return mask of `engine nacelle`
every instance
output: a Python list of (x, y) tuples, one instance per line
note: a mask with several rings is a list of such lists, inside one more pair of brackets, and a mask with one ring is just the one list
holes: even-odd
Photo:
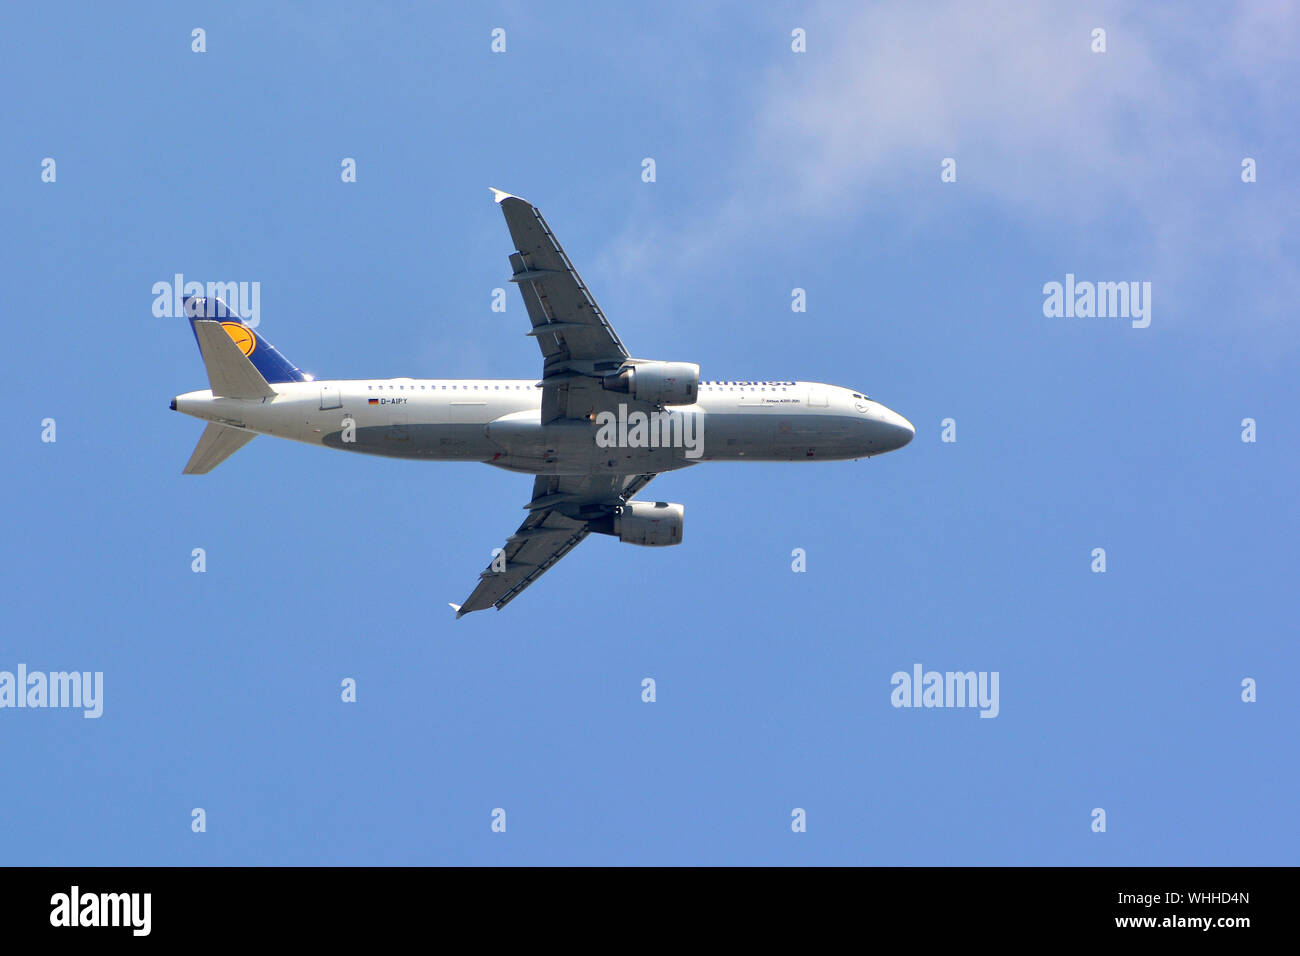
[(631, 501), (624, 505), (620, 514), (613, 519), (613, 531), (622, 542), (645, 546), (671, 546), (682, 542), (684, 519), (684, 507), (680, 504), (661, 502)]
[(661, 406), (694, 404), (697, 400), (700, 377), (700, 366), (694, 363), (662, 362), (653, 361), (627, 365), (618, 372), (603, 379), (603, 385), (607, 390), (627, 393), (637, 400)]

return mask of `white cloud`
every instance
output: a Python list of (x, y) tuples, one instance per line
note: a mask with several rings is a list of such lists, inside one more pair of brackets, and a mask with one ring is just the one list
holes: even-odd
[[(1251, 3), (1227, 9), (1154, 13), (1127, 4), (948, 3), (891, 2), (841, 13), (827, 8), (808, 18), (808, 53), (781, 57), (757, 88), (752, 139), (736, 149), (734, 188), (703, 206), (700, 218), (673, 237), (639, 228), (615, 250), (627, 273), (644, 270), (648, 257), (670, 257), (665, 267), (685, 269), (751, 243), (756, 222), (783, 221), (795, 230), (846, 217), (845, 207), (862, 207), (864, 217), (888, 212), (891, 229), (945, 215), (943, 189), (972, 190), (1031, 231), (1067, 223), (1123, 236), (1118, 251), (1169, 285), (1212, 269), (1220, 256), (1248, 257), (1242, 280), (1249, 286), (1259, 276), (1253, 308), (1281, 318), (1300, 291), (1295, 265), (1281, 247), (1296, 240), (1297, 191), (1278, 147), (1286, 136), (1294, 146), (1294, 97), (1299, 85), (1300, 20), (1290, 4)], [(1240, 160), (1254, 155), (1267, 184), (1241, 185)], [(940, 160), (957, 159), (958, 185), (939, 184)], [(1101, 55), (1090, 50), (1092, 28), (1106, 28), (1108, 51)]]

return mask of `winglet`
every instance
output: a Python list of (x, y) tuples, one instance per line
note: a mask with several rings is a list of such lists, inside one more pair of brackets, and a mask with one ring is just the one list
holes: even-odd
[(495, 202), (499, 204), (505, 199), (510, 198), (520, 198), (501, 190), (491, 187), (490, 190), (493, 193)]
[(461, 609), (462, 605), (459, 605), (454, 603), (448, 602), (450, 607), (456, 612), (456, 618), (458, 619), (463, 616)]

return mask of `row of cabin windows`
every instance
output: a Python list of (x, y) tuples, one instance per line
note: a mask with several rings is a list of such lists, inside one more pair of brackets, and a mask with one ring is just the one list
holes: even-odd
[[(404, 390), (409, 389), (413, 391), (418, 389), (416, 385), (407, 386), (403, 385), (395, 386), (391, 385), (368, 385), (366, 390)], [(442, 386), (428, 386), (428, 390), (445, 390), (449, 388), (453, 390), (480, 390), (480, 385), (455, 386), (440, 385)], [(744, 391), (745, 386), (710, 386), (706, 385), (702, 387), (707, 391), (717, 390)], [(526, 390), (530, 386), (512, 385), (493, 385), (490, 390)], [(749, 386), (748, 390), (752, 392), (757, 391), (769, 391), (768, 387)], [(418, 390), (426, 390), (426, 385), (419, 385)], [(789, 387), (780, 387), (779, 391), (788, 391)], [(483, 385), (482, 390), (489, 390), (489, 386)], [(779, 389), (774, 386), (770, 390), (774, 392)]]
[[(477, 385), (470, 386), (443, 385), (439, 386), (427, 386), (428, 390), (461, 390), (479, 390), (481, 386)], [(702, 385), (704, 391), (745, 391), (746, 386), (722, 386)], [(366, 390), (406, 390), (409, 386), (401, 385), (395, 386), (391, 385), (368, 385)], [(530, 386), (514, 385), (493, 385), (490, 390), (527, 390)], [(765, 392), (769, 390), (767, 386), (747, 386), (750, 392), (758, 391)], [(852, 393), (854, 398), (864, 399), (867, 397), (856, 393)], [(789, 386), (782, 386), (778, 389), (783, 392), (789, 391)], [(426, 385), (419, 385), (418, 390), (425, 390)], [(773, 385), (770, 390), (774, 392), (779, 388)], [(418, 387), (413, 385), (408, 388), (413, 391)], [(482, 390), (489, 390), (489, 386), (483, 385)]]
[[(417, 386), (413, 385), (409, 386), (401, 385), (396, 386), (390, 385), (368, 385), (366, 390), (408, 390), (417, 390)], [(443, 385), (439, 386), (428, 386), (428, 390), (447, 390), (450, 386), (450, 390), (480, 390), (480, 385), (452, 386)], [(491, 390), (516, 390), (527, 390), (530, 386), (512, 385), (500, 386), (500, 385), (491, 386)], [(426, 385), (419, 385), (418, 390), (426, 390)], [(483, 385), (482, 390), (489, 390), (489, 386)]]

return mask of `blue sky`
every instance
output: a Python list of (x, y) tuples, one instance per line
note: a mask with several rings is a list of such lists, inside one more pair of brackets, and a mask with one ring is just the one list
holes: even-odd
[[(8, 462), (0, 669), (103, 671), (105, 713), (0, 709), (7, 864), (1296, 864), (1297, 381), (1297, 12), (1282, 3), (1135, 12), (1126, 5), (656, 5), (505, 4), (478, 8), (156, 3), (127, 8), (50, 4), (6, 9), (0, 34)], [(918, 426), (904, 450), (863, 463), (705, 465), (657, 479), (652, 496), (686, 505), (685, 544), (644, 550), (593, 537), (508, 608), (455, 621), (450, 611), (521, 516), (530, 479), (486, 467), (375, 460), (261, 438), (205, 478), (179, 474), (202, 429), (166, 408), (172, 396), (207, 384), (187, 323), (151, 315), (153, 283), (173, 277), (261, 282), (261, 332), (317, 377), (532, 377), (541, 366), (520, 300), (489, 310), (512, 249), (489, 185), (536, 202), (633, 354), (701, 363), (705, 378), (812, 379), (864, 389)], [(892, 673), (924, 668), (999, 672), (1001, 713), (891, 707)], [(1042, 287), (1065, 278), (1152, 282), (1152, 322), (1044, 317)], [(358, 182), (340, 182), (342, 158), (356, 158)], [(1107, 29), (1107, 52), (1090, 51), (1092, 28)], [(493, 27), (506, 29), (506, 53), (489, 51)], [(790, 311), (794, 287), (807, 289), (807, 313)], [(192, 28), (206, 29), (207, 53), (191, 52)], [(1257, 161), (1258, 182), (1241, 182), (1242, 158)], [(657, 680), (657, 702), (641, 702), (642, 678)], [(194, 547), (207, 550), (207, 572), (189, 570)], [(791, 572), (792, 549), (806, 549), (807, 573)], [(1258, 702), (1242, 702), (1242, 679), (1258, 681)], [(807, 833), (791, 832), (792, 809), (807, 811)], [(794, 28), (807, 30), (807, 53), (790, 51)], [(42, 419), (56, 419), (57, 442), (41, 442)], [(957, 442), (940, 441), (942, 419), (956, 420)]]

